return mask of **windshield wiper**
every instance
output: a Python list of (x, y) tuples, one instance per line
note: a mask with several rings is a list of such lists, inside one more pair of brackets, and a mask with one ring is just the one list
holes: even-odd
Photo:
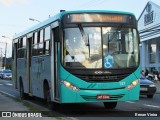
[[(109, 43), (113, 40), (115, 36), (117, 36), (118, 31), (122, 30), (121, 29), (124, 25), (125, 24), (121, 24), (117, 27), (116, 32), (113, 33), (111, 37), (109, 35), (111, 34), (108, 34), (108, 54), (110, 51), (109, 52), (110, 47), (110, 44)], [(109, 33), (110, 33), (110, 32), (109, 31)]]
[(85, 32), (81, 24), (78, 24), (78, 27), (81, 33), (81, 34), (86, 46), (88, 46), (89, 56), (90, 58), (90, 44), (89, 35), (85, 33)]
[(113, 35), (112, 33), (112, 35), (109, 42), (111, 42), (116, 35), (117, 35), (118, 31), (120, 31), (124, 24), (122, 24), (117, 27), (116, 32), (115, 31)]
[(87, 33), (88, 38), (87, 36), (88, 40), (87, 38), (88, 41), (86, 42), (89, 43), (85, 46), (88, 46), (89, 56), (90, 59), (90, 44), (89, 35)]

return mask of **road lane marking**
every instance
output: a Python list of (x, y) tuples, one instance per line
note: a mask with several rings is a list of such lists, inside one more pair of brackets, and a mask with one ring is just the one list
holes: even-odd
[(79, 120), (79, 119), (72, 117), (66, 117), (72, 120)]
[[(160, 108), (160, 106), (151, 105), (147, 104), (142, 104), (143, 106), (156, 108)], [(136, 102), (126, 101), (127, 103), (131, 103), (132, 104)]]
[(11, 86), (12, 86), (14, 85), (10, 83), (6, 83), (6, 85)]
[(136, 102), (126, 101), (128, 103), (132, 103), (132, 104)]
[(8, 96), (16, 98), (15, 97), (17, 96), (15, 96), (3, 91), (0, 91), (0, 93), (2, 93), (8, 95)]
[(145, 106), (157, 108), (160, 108), (160, 106), (151, 105), (145, 104), (143, 105)]
[(12, 81), (2, 80), (0, 81), (5, 82), (10, 82)]

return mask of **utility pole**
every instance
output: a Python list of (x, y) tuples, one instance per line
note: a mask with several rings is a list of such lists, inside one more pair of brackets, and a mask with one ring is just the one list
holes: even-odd
[[(5, 43), (5, 55), (4, 53), (5, 57), (4, 64), (4, 70), (6, 67), (6, 59), (7, 55), (6, 57), (7, 51), (7, 44), (9, 43), (6, 42), (2, 42)], [(7, 38), (11, 40), (10, 38), (6, 36), (2, 36), (3, 38)]]
[[(5, 58), (4, 58), (4, 64), (3, 64), (4, 69), (6, 68), (6, 53), (7, 53), (7, 42), (0, 42), (1, 43), (5, 44), (5, 54), (4, 54)], [(2, 50), (1, 50), (2, 51)], [(1, 53), (2, 53), (2, 52)], [(3, 58), (3, 57), (2, 57)]]
[(2, 48), (0, 48), (0, 71), (2, 68), (3, 59), (2, 52)]
[(5, 68), (3, 69), (6, 69), (6, 59), (7, 47), (7, 43), (6, 41), (5, 50), (5, 63), (4, 61), (5, 65)]

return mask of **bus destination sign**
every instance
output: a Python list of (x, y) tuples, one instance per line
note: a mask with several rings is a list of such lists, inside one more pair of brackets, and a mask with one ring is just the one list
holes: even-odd
[(128, 23), (128, 16), (126, 15), (110, 14), (69, 14), (68, 17), (68, 22), (74, 23), (85, 22), (110, 22), (117, 23), (115, 22), (120, 23)]

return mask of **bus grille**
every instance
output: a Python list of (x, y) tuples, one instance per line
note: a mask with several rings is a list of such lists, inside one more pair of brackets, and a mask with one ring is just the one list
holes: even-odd
[(107, 76), (99, 75), (75, 75), (78, 77), (83, 80), (87, 81), (88, 82), (118, 82), (125, 78), (126, 77), (130, 75), (128, 74), (125, 74), (121, 75), (111, 75)]
[[(96, 96), (91, 96), (81, 95), (81, 97), (87, 101), (93, 101), (97, 100)], [(106, 99), (109, 100), (117, 100), (122, 98), (125, 94), (121, 94), (117, 95), (110, 95), (110, 99)], [(106, 101), (106, 100), (105, 99), (105, 101)]]

